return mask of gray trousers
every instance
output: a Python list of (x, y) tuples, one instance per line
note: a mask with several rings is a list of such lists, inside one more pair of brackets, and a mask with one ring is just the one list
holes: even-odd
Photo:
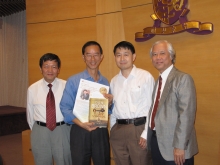
[(110, 142), (112, 149), (113, 154), (115, 163), (117, 165), (149, 165), (147, 160), (147, 151), (146, 149), (142, 149), (139, 145), (140, 137), (144, 129), (145, 124), (137, 126), (134, 126), (134, 124), (122, 125), (116, 123), (112, 128), (110, 134)]
[(52, 165), (54, 161), (56, 165), (72, 165), (70, 147), (70, 132), (71, 126), (64, 124), (60, 126), (58, 126), (52, 131), (50, 131), (47, 127), (41, 126), (39, 126), (35, 121), (31, 134), (31, 142), (32, 152), (34, 157), (35, 165)]

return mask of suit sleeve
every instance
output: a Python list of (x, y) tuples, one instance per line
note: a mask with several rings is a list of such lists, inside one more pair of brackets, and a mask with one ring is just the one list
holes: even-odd
[(175, 129), (174, 136), (173, 147), (181, 149), (186, 150), (189, 142), (191, 133), (194, 127), (195, 118), (196, 110), (196, 93), (194, 84), (193, 80), (190, 75), (186, 74), (182, 75), (184, 76), (178, 77), (181, 79), (179, 84), (177, 87), (176, 91), (177, 103), (176, 103), (178, 114), (177, 118), (178, 117)]

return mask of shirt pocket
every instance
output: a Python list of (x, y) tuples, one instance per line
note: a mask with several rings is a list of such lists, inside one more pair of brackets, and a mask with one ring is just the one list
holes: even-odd
[(140, 99), (141, 93), (141, 88), (139, 87), (134, 87), (136, 88), (131, 88), (130, 93), (131, 98), (131, 102), (135, 104), (136, 102), (137, 104)]
[(33, 101), (33, 105), (36, 106), (46, 106), (46, 97), (48, 96), (40, 95), (36, 95)]

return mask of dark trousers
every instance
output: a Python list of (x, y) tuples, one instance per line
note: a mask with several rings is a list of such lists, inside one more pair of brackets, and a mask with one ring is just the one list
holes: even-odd
[(110, 165), (110, 151), (109, 136), (107, 128), (98, 128), (95, 130), (90, 132), (82, 128), (75, 124), (73, 124), (71, 129), (70, 136), (70, 143), (72, 160), (72, 164), (75, 165), (90, 165), (91, 163), (91, 157), (93, 161), (93, 165)]
[[(174, 161), (166, 161), (162, 156), (159, 149), (156, 135), (157, 134), (153, 133), (151, 139), (151, 153), (152, 155), (153, 165), (176, 165)], [(194, 157), (193, 157), (189, 159), (185, 159), (185, 163), (182, 165), (194, 165)]]

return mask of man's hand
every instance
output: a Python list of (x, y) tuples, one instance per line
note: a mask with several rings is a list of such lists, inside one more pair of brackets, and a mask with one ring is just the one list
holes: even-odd
[(95, 124), (91, 122), (87, 122), (83, 123), (77, 118), (76, 117), (73, 121), (74, 123), (83, 128), (87, 130), (88, 131), (92, 131), (96, 129), (97, 128), (99, 127), (93, 125)]
[(113, 95), (111, 94), (103, 94), (103, 96), (107, 99), (108, 99), (109, 106), (111, 106), (113, 101)]
[(146, 149), (147, 145), (147, 140), (141, 137), (140, 138), (139, 144), (142, 149)]
[(176, 148), (175, 147), (173, 152), (174, 154), (174, 160), (176, 164), (177, 165), (183, 165), (183, 164), (185, 161), (185, 151), (181, 149)]
[(96, 129), (97, 128), (99, 127), (93, 125), (95, 124), (90, 122), (84, 122), (86, 123), (82, 123), (81, 126), (83, 128), (89, 131), (92, 131)]

